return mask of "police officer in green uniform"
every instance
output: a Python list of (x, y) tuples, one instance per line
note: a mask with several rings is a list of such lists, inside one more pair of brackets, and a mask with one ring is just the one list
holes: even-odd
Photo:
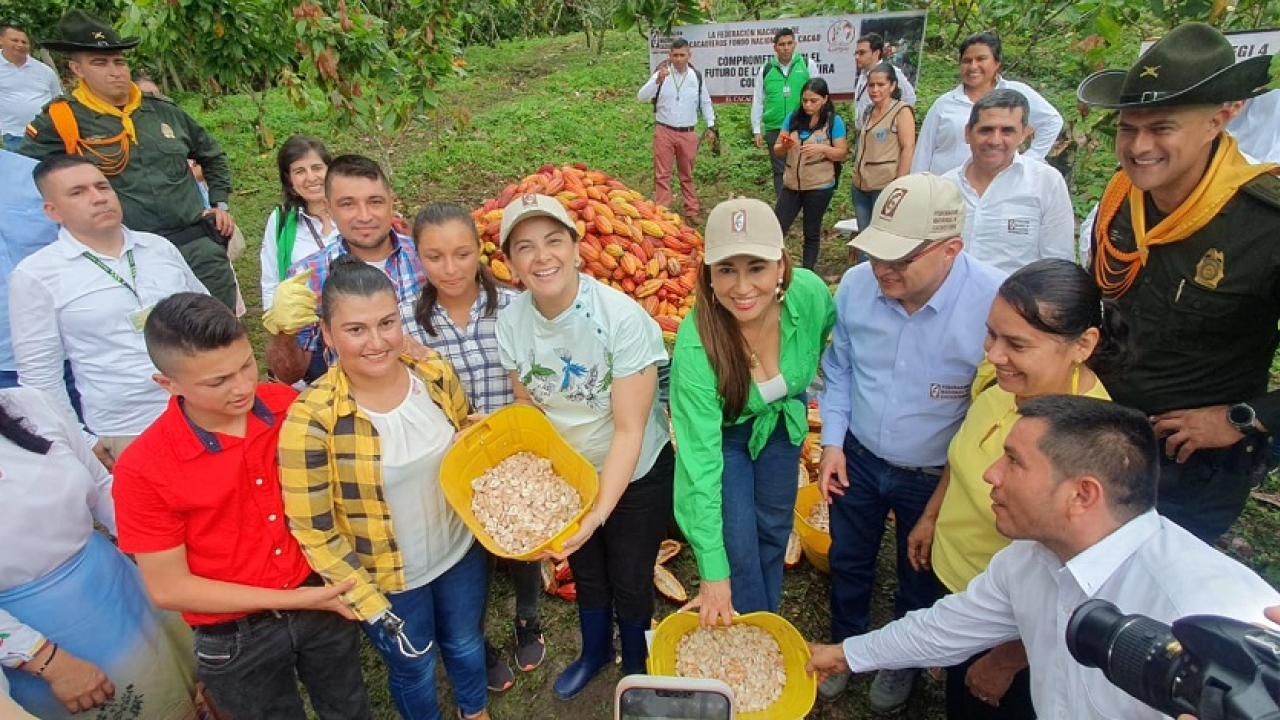
[[(791, 28), (781, 28), (774, 34), (774, 49), (777, 56), (768, 59), (755, 81), (752, 98), (751, 119), (754, 143), (757, 148), (774, 148), (781, 129), (792, 113), (799, 109), (802, 88), (810, 78), (818, 76), (818, 68), (812, 59), (795, 53), (796, 43), (794, 32)], [(787, 156), (778, 157), (769, 152), (775, 197), (780, 193)]]
[(1131, 369), (1101, 378), (1115, 401), (1141, 409), (1151, 418), (1163, 445), (1158, 511), (1208, 542), (1230, 529), (1265, 468), (1269, 434), (1280, 427), (1280, 391), (1268, 392), (1269, 369), (1280, 339), (1280, 182), (1270, 164), (1250, 164), (1224, 129), (1231, 116), (1231, 103), (1265, 92), (1270, 55), (1237, 62), (1231, 44), (1220, 32), (1203, 23), (1187, 23), (1172, 30), (1127, 70), (1106, 70), (1087, 77), (1077, 91), (1081, 103), (1119, 110), (1116, 150), (1121, 167), (1105, 190), (1091, 238), (1094, 275), (1104, 293), (1116, 299), (1132, 325), (1137, 356)]
[[(234, 310), (238, 291), (227, 253), (227, 240), (236, 228), (227, 206), (231, 185), (230, 169), (224, 151), (192, 117), (165, 99), (142, 94), (131, 80), (128, 64), (121, 51), (138, 45), (138, 38), (120, 39), (113, 27), (80, 10), (72, 10), (60, 21), (61, 40), (44, 40), (45, 48), (70, 54), (69, 66), (80, 82), (69, 95), (52, 101), (30, 124), (18, 152), (37, 159), (56, 153), (80, 154), (92, 160), (106, 175), (120, 199), (126, 227), (162, 235), (175, 244), (199, 280), (216, 297)], [(206, 209), (188, 165), (188, 158), (196, 160), (203, 168), (213, 209)]]

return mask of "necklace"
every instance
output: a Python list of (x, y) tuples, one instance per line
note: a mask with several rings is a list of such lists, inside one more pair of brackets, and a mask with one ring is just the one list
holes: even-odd
[(749, 351), (749, 365), (752, 370), (756, 369), (761, 366), (761, 362), (755, 347), (759, 345), (765, 329), (768, 325), (769, 318), (772, 308), (769, 308), (762, 314), (760, 326), (757, 330), (754, 343), (747, 341), (747, 347)]

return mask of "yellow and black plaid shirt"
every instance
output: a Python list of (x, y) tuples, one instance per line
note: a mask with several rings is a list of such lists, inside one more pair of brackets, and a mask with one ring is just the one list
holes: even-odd
[[(313, 568), (331, 585), (355, 576), (357, 585), (342, 597), (361, 620), (371, 619), (391, 606), (383, 593), (404, 590), (403, 560), (392, 532), (391, 513), (384, 496), (379, 439), (375, 428), (351, 396), (348, 378), (338, 365), (333, 367), (295, 400), (282, 427), (279, 443), (280, 478), (289, 525)], [(404, 356), (399, 359), (423, 382), (429, 396), (459, 430), (471, 411), (470, 403), (450, 363), (437, 356), (423, 362)]]

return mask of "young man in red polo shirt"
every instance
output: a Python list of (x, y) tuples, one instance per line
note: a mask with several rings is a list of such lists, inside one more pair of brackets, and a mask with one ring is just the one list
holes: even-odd
[(276, 455), (279, 431), (296, 391), (282, 384), (258, 384), (258, 367), (244, 327), (225, 306), (208, 296), (180, 292), (157, 303), (144, 324), (148, 352), (158, 371), (155, 381), (173, 395), (165, 412), (117, 459), (114, 490), (121, 550), (135, 554), (148, 595), (160, 607), (180, 611), (194, 630), (199, 675), (219, 708), (238, 720), (305, 720), (298, 680), (306, 686), (316, 715), (325, 720), (369, 719), (370, 713), (359, 662), (359, 629), (339, 597), (352, 583), (327, 588), (314, 574), (285, 523)]

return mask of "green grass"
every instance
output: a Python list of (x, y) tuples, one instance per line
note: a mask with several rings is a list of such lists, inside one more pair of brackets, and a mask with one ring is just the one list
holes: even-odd
[[(614, 175), (645, 195), (652, 194), (651, 106), (634, 98), (648, 71), (645, 43), (633, 34), (610, 34), (603, 56), (587, 52), (580, 35), (504, 43), (492, 48), (471, 48), (466, 56), (468, 75), (443, 82), (441, 110), (414, 123), (389, 151), (399, 209), (409, 220), (426, 201), (450, 200), (472, 208), (545, 163), (581, 162)], [(260, 326), (257, 249), (265, 220), (279, 193), (273, 153), (258, 154), (250, 122), (254, 109), (246, 98), (231, 97), (203, 110), (196, 98), (181, 99), (222, 144), (230, 156), (236, 184), (231, 207), (249, 242), (250, 249), (236, 264), (249, 311), (246, 317), (260, 352), (266, 341)], [(612, 690), (619, 673), (609, 668), (583, 695), (571, 702), (555, 701), (550, 690), (556, 674), (575, 657), (578, 646), (575, 606), (567, 602), (546, 597), (542, 613), (549, 649), (547, 661), (535, 673), (519, 674), (514, 689), (490, 699), (494, 718), (611, 718)], [(732, 193), (772, 200), (767, 157), (751, 143), (747, 105), (716, 107), (723, 152), (700, 151), (696, 175), (700, 198), (706, 210)], [(1280, 520), (1274, 507), (1252, 502), (1222, 547), (1258, 569), (1273, 584), (1280, 583)], [(828, 632), (828, 579), (803, 562), (785, 576), (782, 611), (808, 639), (826, 639)], [(320, 136), (334, 153), (359, 152), (380, 158), (377, 141), (337, 130), (317, 114), (296, 109), (279, 93), (269, 96), (267, 120), (279, 142), (295, 131)], [(1031, 83), (1068, 115), (1073, 107), (1076, 77), (1052, 70), (1067, 51), (1067, 38), (1051, 38), (1011, 67), (1011, 76)], [(956, 85), (955, 63), (950, 55), (926, 54), (917, 116), (922, 119), (932, 99)], [(491, 597), (488, 634), (511, 655), (513, 602), (506, 574), (498, 573)], [(864, 707), (869, 676), (859, 678), (841, 702), (816, 708), (811, 717), (837, 719), (871, 717)], [(873, 616), (877, 625), (890, 620), (894, 547), (889, 536), (881, 553)], [(376, 718), (394, 718), (380, 659), (366, 646), (363, 660)], [(928, 679), (921, 681), (904, 715), (908, 718), (942, 718), (940, 685)], [(842, 242), (830, 231), (825, 238), (818, 271), (831, 277), (845, 270), (847, 254)], [(852, 213), (846, 176), (826, 217), (826, 227)], [(693, 595), (697, 570), (687, 549), (670, 566)], [(1099, 151), (1082, 170), (1092, 181), (1110, 171), (1111, 157)], [(788, 242), (793, 257), (799, 259), (798, 222)], [(674, 611), (677, 606), (659, 598), (658, 616)], [(1087, 207), (1090, 198), (1081, 196), (1076, 206)], [(1265, 490), (1275, 492), (1280, 486), (1274, 479)], [(847, 119), (852, 111), (846, 106), (838, 109)]]

